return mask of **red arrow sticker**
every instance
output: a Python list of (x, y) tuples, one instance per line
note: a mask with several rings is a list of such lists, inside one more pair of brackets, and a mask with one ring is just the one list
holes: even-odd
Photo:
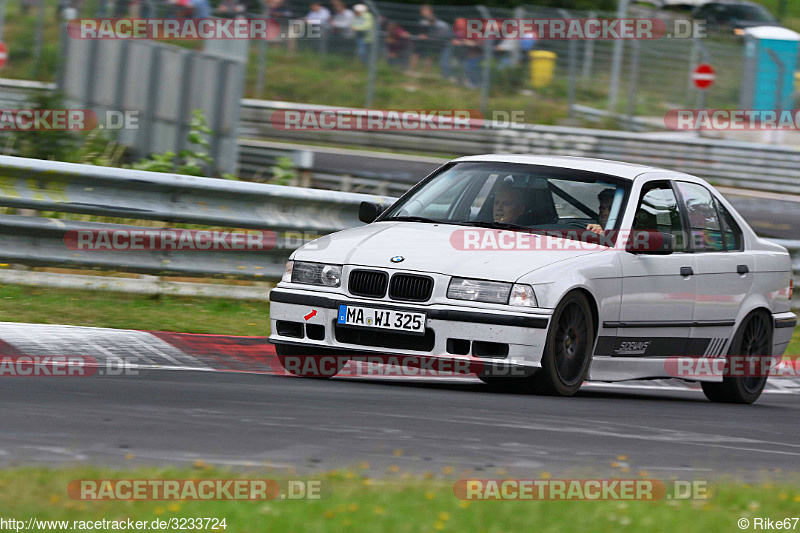
[(312, 310), (309, 314), (304, 316), (304, 319), (307, 321), (316, 316), (317, 314), (317, 310)]

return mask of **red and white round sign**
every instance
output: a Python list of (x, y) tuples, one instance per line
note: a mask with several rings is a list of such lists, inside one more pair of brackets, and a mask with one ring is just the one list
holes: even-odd
[(704, 63), (697, 66), (692, 73), (692, 80), (695, 86), (699, 89), (707, 89), (713, 84), (716, 78), (715, 72), (712, 66)]
[(6, 64), (8, 57), (8, 50), (6, 45), (4, 42), (0, 42), (0, 68), (2, 68)]

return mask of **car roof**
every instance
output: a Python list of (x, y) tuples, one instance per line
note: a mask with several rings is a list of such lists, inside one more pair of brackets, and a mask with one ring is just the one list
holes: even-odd
[(485, 154), (479, 155), (462, 157), (454, 160), (454, 162), (474, 161), (515, 163), (546, 166), (594, 172), (610, 175), (631, 180), (644, 173), (653, 172), (668, 172), (676, 174), (682, 173), (674, 171), (656, 167), (602, 159), (568, 156), (543, 156), (512, 154)]

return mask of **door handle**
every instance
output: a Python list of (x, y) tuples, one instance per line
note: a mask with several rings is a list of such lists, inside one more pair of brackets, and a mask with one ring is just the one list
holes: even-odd
[(747, 265), (737, 265), (737, 273), (741, 275), (743, 275), (749, 273), (749, 269)]
[(693, 269), (692, 267), (682, 267), (681, 266), (680, 271), (681, 276), (690, 276), (694, 274)]

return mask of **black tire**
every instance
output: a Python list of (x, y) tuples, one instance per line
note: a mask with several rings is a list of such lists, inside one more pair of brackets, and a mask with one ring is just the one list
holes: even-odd
[(314, 353), (312, 349), (306, 347), (282, 344), (276, 344), (276, 354), (281, 364), (288, 373), (301, 377), (309, 378), (326, 379), (333, 377), (347, 364), (347, 358), (330, 354)]
[(477, 376), (494, 389), (511, 392), (540, 394), (558, 396), (571, 396), (577, 392), (585, 379), (588, 370), (595, 339), (591, 310), (587, 299), (583, 293), (575, 291), (566, 295), (554, 311), (548, 331), (540, 370), (528, 377)]
[[(764, 311), (756, 311), (746, 317), (735, 334), (728, 352), (728, 356), (767, 357), (772, 355), (772, 343), (773, 335), (772, 326), (769, 314)], [(725, 376), (722, 382), (702, 382), (701, 386), (706, 397), (712, 402), (746, 404), (751, 404), (759, 398), (767, 381), (767, 376)]]

